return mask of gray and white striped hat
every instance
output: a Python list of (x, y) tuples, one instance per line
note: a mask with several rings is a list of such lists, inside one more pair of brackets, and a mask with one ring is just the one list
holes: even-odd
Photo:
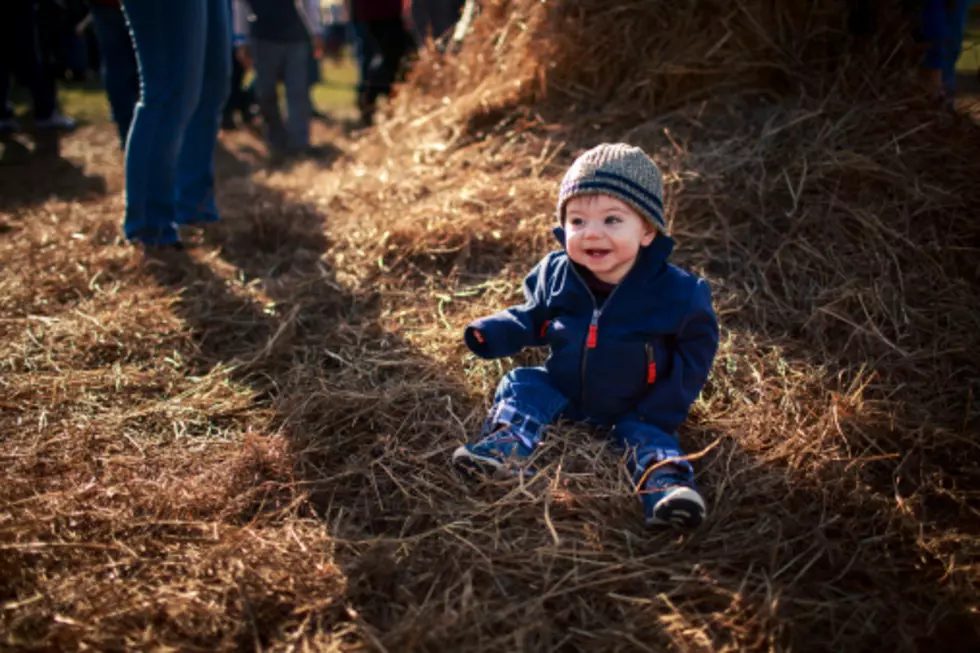
[(639, 148), (623, 143), (603, 143), (589, 150), (577, 158), (565, 175), (560, 188), (557, 209), (557, 219), (564, 225), (566, 204), (571, 198), (582, 195), (606, 194), (626, 202), (657, 229), (666, 235), (667, 231), (664, 215), (662, 174), (656, 164)]

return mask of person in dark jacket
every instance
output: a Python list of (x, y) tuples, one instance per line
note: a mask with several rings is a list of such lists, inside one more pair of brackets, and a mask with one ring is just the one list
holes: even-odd
[(459, 447), (453, 454), (453, 463), (464, 469), (527, 475), (535, 472), (529, 462), (546, 427), (560, 418), (611, 428), (612, 437), (627, 451), (628, 466), (642, 499), (646, 524), (694, 528), (705, 518), (705, 504), (695, 487), (693, 469), (682, 453), (675, 433), (707, 380), (718, 345), (719, 332), (707, 282), (668, 263), (674, 244), (667, 231), (663, 215), (661, 171), (640, 149), (624, 144), (601, 144), (579, 157), (566, 174), (559, 193), (556, 235), (563, 248), (543, 258), (524, 280), (525, 303), (473, 322), (464, 333), (466, 344), (478, 356), (491, 359), (514, 355), (527, 346), (550, 346), (551, 354), (543, 367), (514, 369), (501, 380), (479, 441)]

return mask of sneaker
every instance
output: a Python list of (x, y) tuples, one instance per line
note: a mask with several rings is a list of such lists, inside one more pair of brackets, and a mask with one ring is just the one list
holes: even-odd
[(21, 131), (21, 125), (13, 118), (6, 119), (0, 120), (0, 134), (6, 134), (13, 133)]
[(452, 461), (455, 466), (466, 472), (481, 472), (487, 474), (501, 473), (512, 476), (532, 476), (535, 470), (525, 464), (534, 450), (525, 441), (506, 428), (502, 428), (474, 443), (461, 446), (454, 451)]
[(34, 124), (36, 129), (43, 130), (73, 131), (77, 126), (77, 122), (73, 119), (55, 111), (49, 118), (42, 120), (36, 120)]
[(694, 529), (703, 521), (706, 511), (704, 501), (695, 488), (693, 479), (671, 467), (667, 467), (650, 474), (641, 493), (646, 526), (657, 526), (668, 525), (688, 529)]

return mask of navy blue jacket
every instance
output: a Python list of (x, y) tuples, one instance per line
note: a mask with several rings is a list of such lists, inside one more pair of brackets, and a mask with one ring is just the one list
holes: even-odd
[[(467, 346), (480, 357), (491, 359), (514, 355), (526, 347), (548, 345), (552, 352), (545, 365), (553, 384), (583, 413), (610, 422), (633, 417), (672, 434), (685, 418), (707, 379), (717, 349), (719, 332), (707, 282), (666, 262), (675, 245), (669, 237), (659, 234), (650, 246), (641, 249), (635, 264), (600, 308), (565, 251), (554, 251), (542, 259), (524, 280), (525, 303), (472, 322), (464, 332)], [(557, 227), (555, 234), (564, 246), (564, 231)]]

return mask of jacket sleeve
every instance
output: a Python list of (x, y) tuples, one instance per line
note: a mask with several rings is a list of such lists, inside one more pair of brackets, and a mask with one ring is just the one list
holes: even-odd
[(700, 279), (697, 283), (691, 305), (676, 336), (669, 373), (665, 376), (659, 377), (638, 405), (637, 412), (641, 420), (656, 427), (669, 434), (674, 433), (687, 416), (691, 406), (697, 398), (707, 380), (718, 347), (719, 331), (717, 320), (712, 307), (710, 289), (706, 281)]
[(475, 321), (466, 328), (464, 338), (469, 349), (482, 358), (493, 359), (515, 355), (526, 347), (545, 345), (546, 341), (540, 331), (547, 318), (545, 295), (549, 257), (545, 257), (524, 279), (523, 288), (526, 302), (519, 306), (515, 306)]

